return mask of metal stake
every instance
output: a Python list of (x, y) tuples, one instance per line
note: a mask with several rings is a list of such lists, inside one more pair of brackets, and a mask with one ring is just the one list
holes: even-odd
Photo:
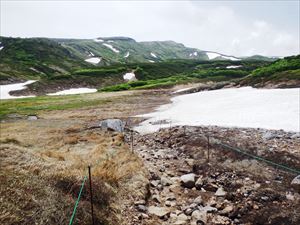
[(207, 154), (208, 164), (210, 161), (210, 147), (209, 136), (207, 136)]
[(131, 131), (131, 151), (133, 154), (133, 131)]
[(89, 178), (90, 194), (91, 209), (92, 221), (92, 225), (96, 224), (94, 222), (93, 204), (93, 198), (92, 187), (91, 172), (91, 168), (92, 167), (88, 166)]

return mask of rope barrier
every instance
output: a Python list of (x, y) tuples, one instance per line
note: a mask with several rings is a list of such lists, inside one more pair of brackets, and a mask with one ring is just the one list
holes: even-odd
[(220, 145), (231, 150), (233, 150), (239, 153), (246, 155), (255, 159), (258, 160), (262, 161), (271, 165), (276, 166), (279, 168), (283, 169), (295, 174), (300, 174), (300, 170), (299, 170), (292, 168), (288, 167), (288, 166), (276, 163), (272, 161), (266, 159), (249, 153), (242, 150), (223, 143), (217, 143)]
[(73, 212), (71, 218), (69, 222), (69, 225), (72, 225), (74, 220), (77, 209), (77, 207), (79, 203), (80, 199), (84, 186), (85, 182), (87, 178), (87, 176), (85, 176), (81, 185), (80, 191), (79, 192), (78, 197), (74, 206)]

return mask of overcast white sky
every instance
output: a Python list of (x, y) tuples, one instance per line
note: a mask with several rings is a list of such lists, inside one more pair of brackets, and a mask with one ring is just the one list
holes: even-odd
[(53, 37), (76, 38), (90, 38), (110, 36), (128, 36), (140, 41), (165, 40), (172, 40), (183, 43), (187, 46), (239, 56), (258, 54), (273, 56), (282, 56), (298, 54), (300, 50), (299, 41), (299, 1), (173, 1), (45, 1), (41, 0), (29, 1), (1, 0), (1, 24), (0, 35), (18, 37)]

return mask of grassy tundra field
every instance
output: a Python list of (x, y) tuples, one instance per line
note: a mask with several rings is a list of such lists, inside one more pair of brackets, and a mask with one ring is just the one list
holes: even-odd
[[(123, 134), (88, 128), (104, 118), (120, 118), (126, 121), (128, 117), (135, 114), (144, 113), (158, 105), (168, 101), (165, 93), (157, 91), (128, 91), (130, 92), (102, 93), (55, 97), (43, 97), (5, 101), (1, 103), (1, 125), (0, 153), (1, 161), (0, 184), (1, 195), (0, 224), (68, 224), (83, 178), (87, 173), (87, 166), (92, 165), (95, 210), (96, 224), (127, 224), (119, 218), (122, 213), (126, 214), (126, 203), (145, 195), (146, 191), (145, 182), (147, 172), (143, 169), (141, 159), (131, 152), (129, 146), (125, 143)], [(90, 224), (90, 211), (88, 188), (86, 183), (75, 219), (75, 224)], [(26, 115), (37, 114), (38, 120), (28, 120)], [(161, 97), (157, 98), (158, 93)]]

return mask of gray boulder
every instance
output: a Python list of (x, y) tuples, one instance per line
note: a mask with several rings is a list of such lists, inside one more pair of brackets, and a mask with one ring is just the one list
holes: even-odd
[(111, 130), (119, 132), (123, 132), (125, 127), (125, 125), (126, 123), (119, 119), (108, 119), (100, 121), (99, 126), (103, 129)]
[(182, 183), (184, 187), (189, 188), (193, 188), (195, 185), (195, 174), (193, 173), (189, 173), (191, 174), (186, 174), (181, 176), (180, 178)]

